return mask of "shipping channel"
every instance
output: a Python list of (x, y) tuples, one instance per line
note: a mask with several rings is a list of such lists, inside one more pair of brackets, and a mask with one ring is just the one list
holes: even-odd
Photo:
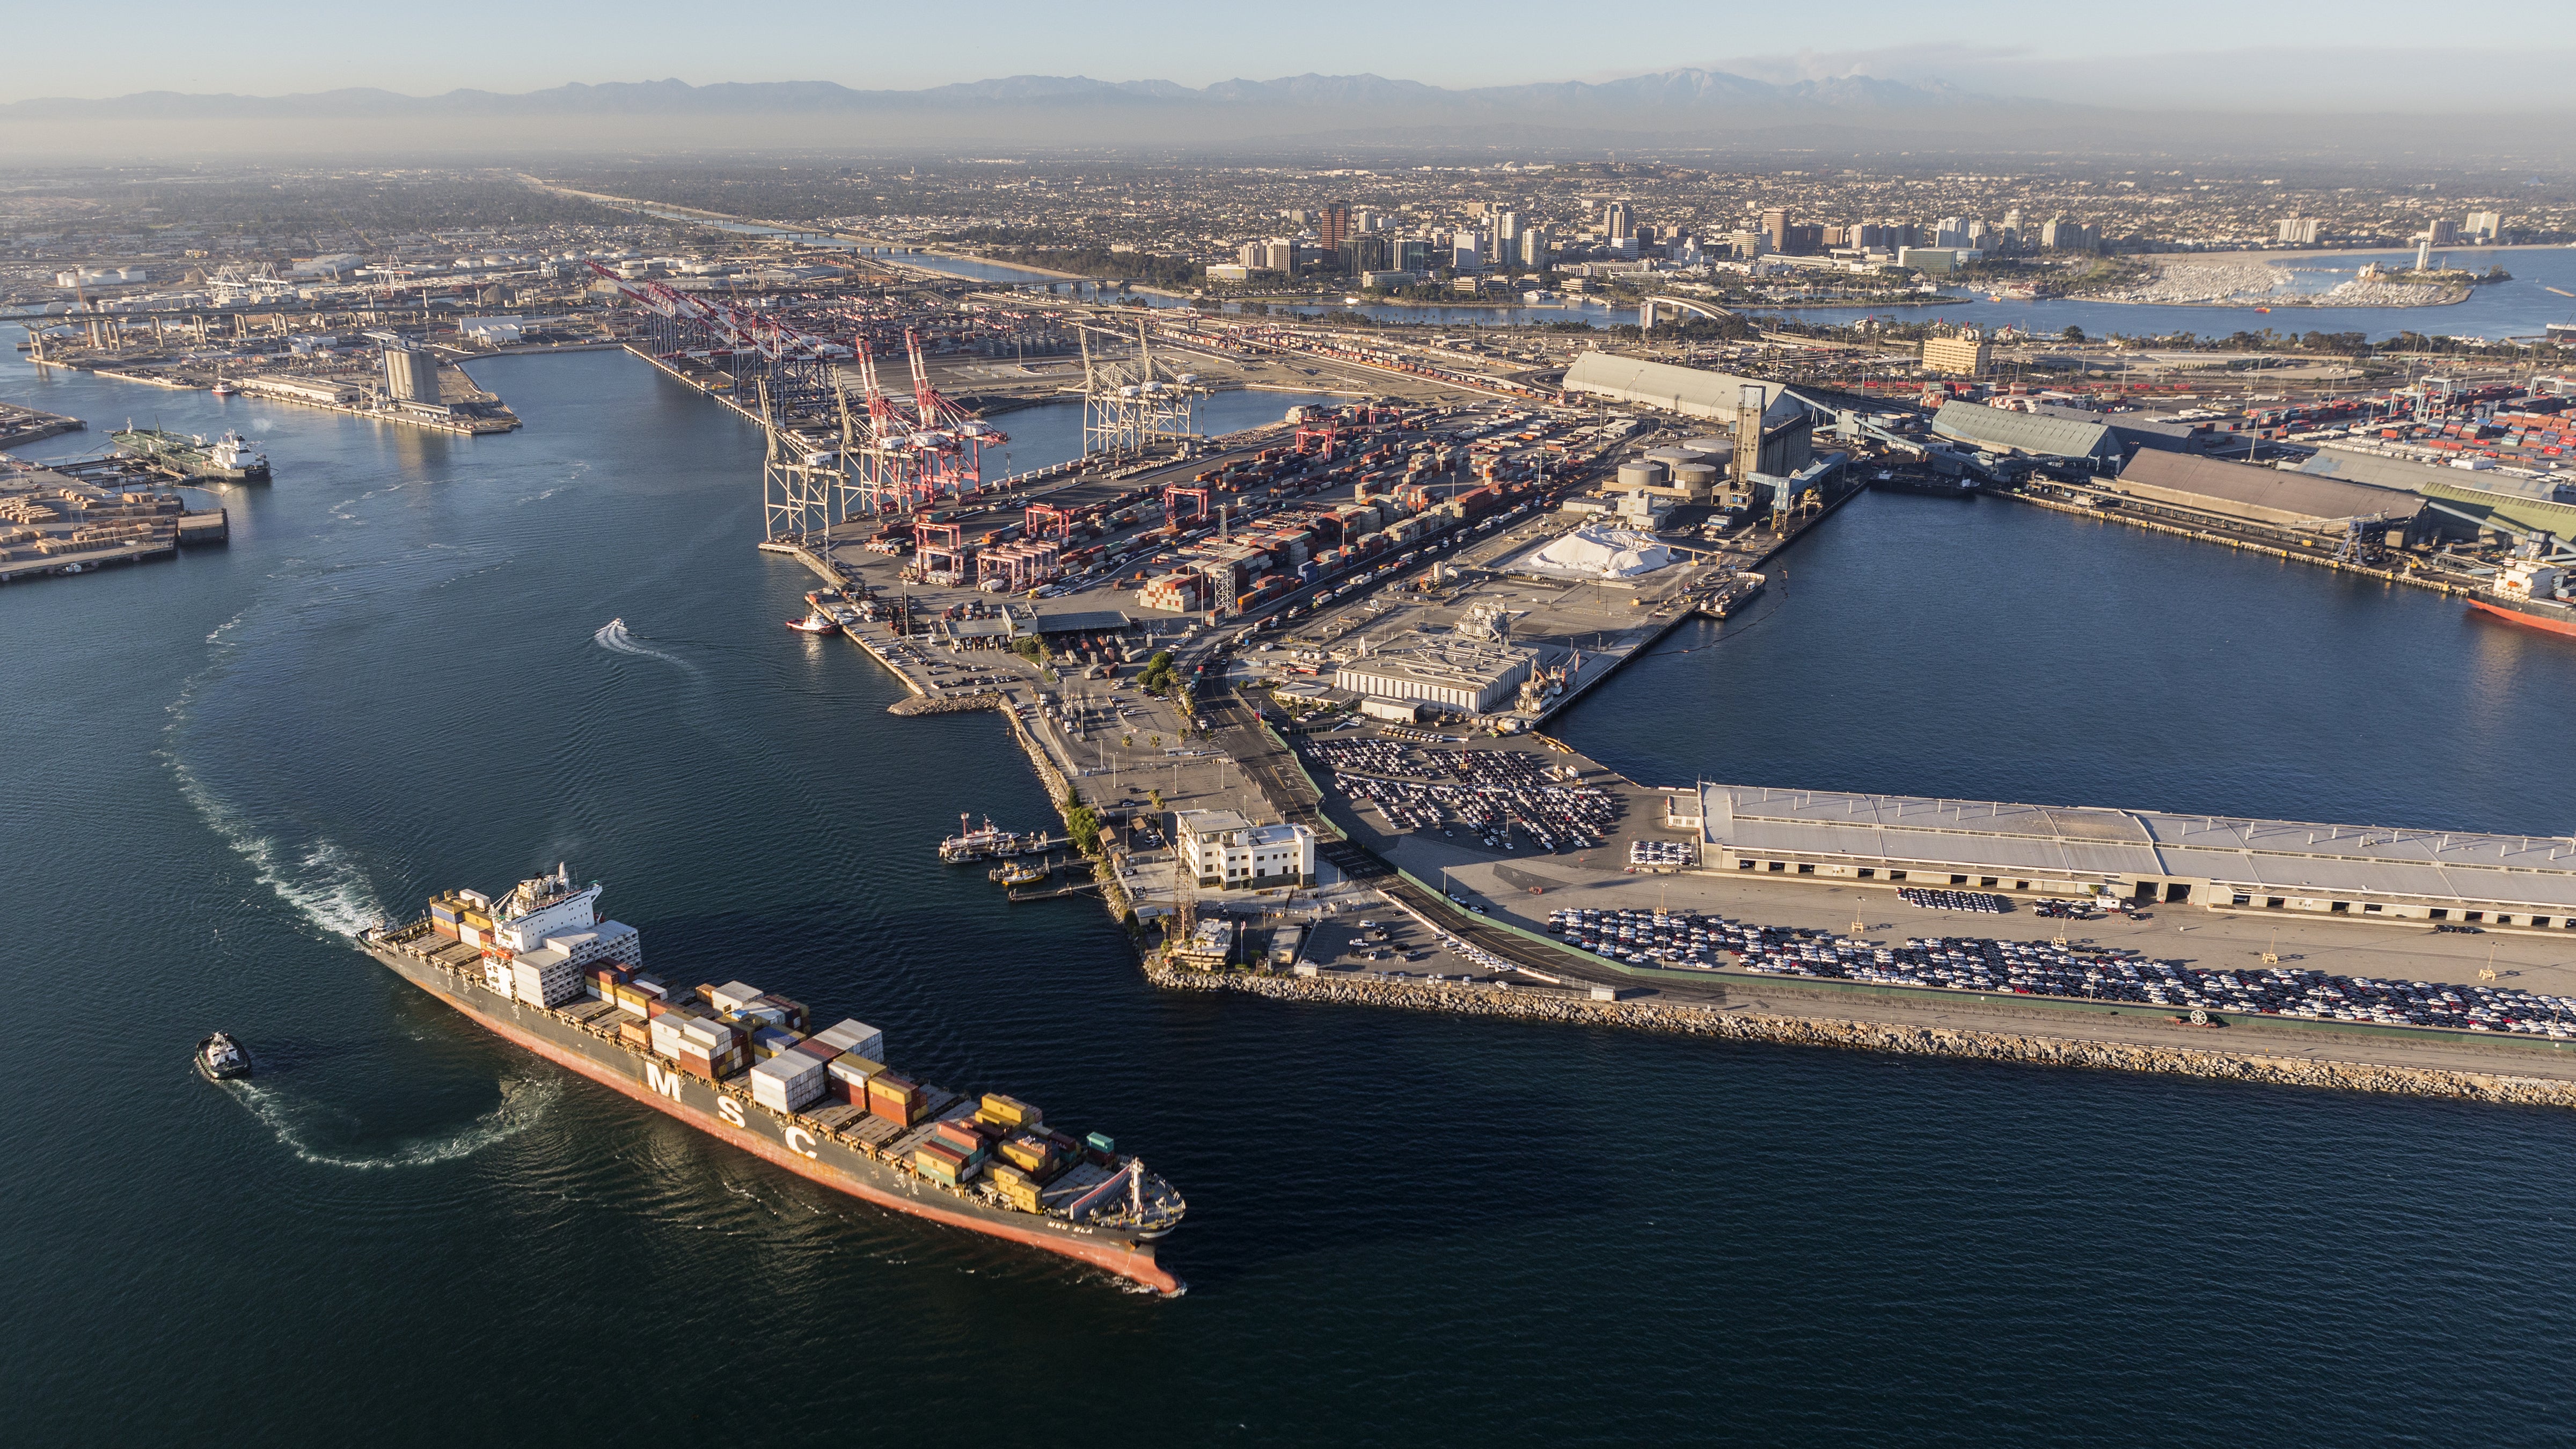
[[(1965, 1443), (2544, 1442), (2561, 1437), (2573, 1245), (2557, 1225), (2576, 1182), (2570, 1114), (1293, 1005), (1153, 990), (1096, 904), (996, 909), (983, 875), (928, 859), (962, 797), (1022, 823), (1049, 810), (996, 717), (888, 717), (899, 687), (858, 651), (784, 636), (809, 575), (754, 551), (756, 431), (632, 357), (597, 353), (476, 364), (529, 423), (508, 438), (453, 439), (288, 408), (253, 415), (282, 481), (243, 500), (230, 547), (79, 584), (11, 589), (0, 826), (0, 980), (20, 1002), (78, 1000), (81, 1029), (51, 1036), (62, 1070), (12, 1073), (0, 1138), (16, 1167), (5, 1322), (16, 1436), (36, 1444), (199, 1433), (604, 1444), (759, 1422), (763, 1434), (1040, 1439), (1068, 1431), (998, 1397), (997, 1367), (1131, 1433), (1180, 1442), (1854, 1438)], [(2569, 655), (2465, 625), (2443, 601), (2030, 510), (1865, 496), (1790, 555), (1791, 584), (1711, 650), (1643, 659), (1565, 722), (1579, 744), (1635, 773), (2563, 831), (2576, 785), (2548, 764)], [(906, 1059), (1115, 1129), (1192, 1198), (1192, 1221), (1164, 1247), (1194, 1292), (1162, 1303), (1003, 1247), (887, 1217), (745, 1159), (491, 1039), (371, 964), (344, 932), (458, 879), (498, 885), (561, 857), (606, 880), (660, 962), (745, 975), (886, 1027)], [(217, 1024), (244, 1036), (269, 1066), (250, 1088), (211, 1088), (186, 1069), (186, 1046)], [(116, 383), (1, 370), (9, 396), (75, 416), (118, 416)], [(218, 403), (164, 402), (167, 426), (213, 432)]]

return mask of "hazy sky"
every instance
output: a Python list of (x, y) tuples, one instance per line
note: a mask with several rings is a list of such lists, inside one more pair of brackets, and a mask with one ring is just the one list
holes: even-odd
[(1701, 3), (1608, 7), (1496, 0), (1478, 4), (1141, 4), (1112, 0), (890, 6), (841, 0), (763, 0), (735, 6), (655, 0), (438, 0), (430, 5), (290, 5), (267, 0), (115, 0), (99, 6), (16, 6), (8, 46), (24, 63), (0, 70), (0, 100), (167, 90), (273, 95), (365, 85), (421, 95), (459, 88), (522, 92), (566, 83), (675, 78), (691, 82), (809, 80), (897, 90), (1025, 73), (1204, 83), (1228, 78), (1368, 72), (1451, 87), (1616, 76), (1702, 64), (1776, 80), (1854, 72), (1906, 80), (1944, 79), (1969, 90), (2127, 104), (2229, 104), (2231, 108), (2498, 109), (2563, 97), (2576, 57), (2565, 1), (2486, 0), (2456, 51), (2425, 48), (2444, 39), (2421, 0), (2163, 0), (2149, 7), (2091, 5), (2078, 0), (1984, 0), (1971, 4), (1847, 0), (1831, 5)]

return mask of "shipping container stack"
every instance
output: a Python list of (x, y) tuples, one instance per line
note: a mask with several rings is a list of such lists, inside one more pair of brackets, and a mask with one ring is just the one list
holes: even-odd
[(755, 1103), (781, 1113), (797, 1112), (824, 1097), (827, 1065), (811, 1055), (791, 1050), (758, 1062), (750, 1070), (750, 1089)]
[(515, 1000), (552, 1008), (584, 995), (581, 977), (566, 952), (549, 946), (517, 954), (508, 964)]
[(648, 1027), (652, 1050), (677, 1062), (682, 1069), (709, 1080), (720, 1080), (742, 1070), (746, 1058), (741, 1031), (730, 1025), (680, 1011), (669, 1011), (652, 1018)]

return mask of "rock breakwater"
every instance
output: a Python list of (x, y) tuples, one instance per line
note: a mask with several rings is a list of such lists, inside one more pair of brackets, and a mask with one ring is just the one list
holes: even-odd
[(2576, 1108), (2576, 1081), (2361, 1062), (2092, 1040), (2071, 1037), (1794, 1016), (1648, 1002), (1598, 1001), (1554, 991), (1483, 988), (1314, 977), (1304, 978), (1177, 970), (1148, 959), (1148, 979), (1166, 989), (1245, 992), (1284, 1000), (1320, 1001), (1725, 1038), (2054, 1066), (2146, 1072), (2257, 1083)]

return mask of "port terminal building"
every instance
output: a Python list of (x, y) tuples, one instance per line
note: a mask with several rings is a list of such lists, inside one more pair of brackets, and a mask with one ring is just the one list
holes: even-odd
[(2087, 466), (2099, 472), (2117, 471), (2126, 450), (2112, 427), (2103, 421), (1990, 407), (1984, 404), (1954, 400), (1944, 403), (1933, 416), (1933, 434), (1981, 451)]
[(1177, 856), (1192, 866), (1199, 887), (1213, 889), (1271, 888), (1312, 884), (1314, 876), (1315, 836), (1309, 828), (1291, 823), (1255, 825), (1236, 812), (1225, 810), (1177, 811), (1175, 822)]
[(2339, 532), (2349, 520), (2361, 520), (2369, 530), (2409, 536), (2427, 510), (2425, 500), (2418, 495), (2297, 472), (2233, 462), (2184, 453), (2140, 450), (2116, 476), (2094, 480), (2098, 490), (2226, 521), (2292, 531), (2318, 531), (2330, 524)]
[(1594, 351), (1579, 356), (1563, 376), (1565, 392), (1588, 395), (1718, 423), (1709, 439), (1692, 441), (1694, 449), (1733, 456), (1733, 428), (1753, 389), (1760, 389), (1762, 444), (1756, 472), (1778, 476), (1796, 475), (1814, 461), (1812, 431), (1816, 406), (1779, 383)]
[(2576, 839), (2301, 822), (2088, 807), (2070, 807), (1703, 783), (1670, 801), (1668, 823), (1697, 830), (1703, 872), (2050, 897), (2102, 897), (2221, 911), (2318, 915), (2409, 923), (2446, 922), (2576, 932)]
[(1486, 715), (1513, 697), (1536, 666), (1538, 655), (1534, 650), (1496, 641), (1476, 640), (1458, 636), (1415, 636), (1373, 648), (1336, 669), (1334, 687), (1368, 698), (1438, 705), (1456, 711)]

